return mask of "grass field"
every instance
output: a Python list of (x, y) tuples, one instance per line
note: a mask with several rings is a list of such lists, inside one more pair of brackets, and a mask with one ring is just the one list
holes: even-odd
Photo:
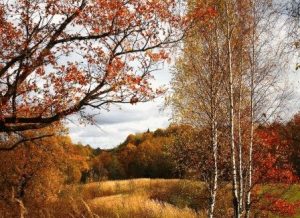
[(197, 182), (182, 180), (166, 180), (134, 179), (136, 180), (114, 181), (107, 181), (99, 183), (92, 183), (84, 185), (70, 187), (65, 191), (67, 196), (69, 196), (71, 192), (72, 194), (82, 198), (82, 203), (90, 217), (120, 217), (124, 218), (141, 217), (150, 218), (163, 217), (170, 218), (174, 217), (183, 218), (204, 217), (194, 211), (198, 206), (205, 203), (203, 199), (198, 199), (197, 197), (202, 196), (204, 191), (204, 185)]
[[(207, 191), (204, 183), (186, 180), (140, 179), (116, 181), (109, 181), (85, 184), (86, 185), (69, 186), (61, 192), (60, 203), (56, 202), (53, 215), (56, 217), (88, 217), (93, 218), (95, 217), (112, 218), (188, 218), (205, 217), (205, 209), (207, 206)], [(232, 217), (232, 211), (230, 203), (230, 189), (227, 184), (219, 192), (216, 215), (216, 217)], [(285, 190), (276, 190), (276, 192), (282, 191), (283, 197), (289, 201), (294, 202), (300, 200), (300, 189), (299, 185), (294, 185)], [(269, 192), (274, 192), (274, 186), (269, 186), (262, 189), (264, 193)], [(281, 216), (268, 214), (260, 217), (279, 217)], [(300, 217), (300, 212), (295, 217)]]

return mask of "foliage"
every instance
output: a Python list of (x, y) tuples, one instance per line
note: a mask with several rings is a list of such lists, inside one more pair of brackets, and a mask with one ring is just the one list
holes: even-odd
[[(186, 27), (187, 21), (178, 12), (178, 2), (174, 0), (167, 1), (127, 0), (108, 1), (104, 0), (65, 0), (61, 1), (45, 0), (32, 1), (24, 0), (10, 1), (0, 0), (0, 79), (1, 85), (0, 96), (0, 131), (12, 132), (44, 127), (69, 115), (88, 107), (100, 109), (114, 103), (136, 103), (140, 101), (147, 101), (162, 93), (162, 89), (153, 89), (150, 84), (151, 72), (157, 68), (155, 64), (162, 62), (168, 58), (166, 47), (182, 38), (182, 28)], [(82, 111), (81, 116), (89, 118), (86, 114)]]
[(18, 208), (13, 201), (21, 201), (29, 211), (37, 207), (42, 207), (51, 202), (57, 200), (60, 191), (63, 185), (80, 182), (81, 172), (88, 168), (88, 157), (81, 153), (81, 149), (73, 144), (67, 135), (61, 135), (63, 128), (60, 124), (48, 128), (37, 131), (27, 131), (23, 134), (30, 138), (40, 134), (46, 134), (51, 133), (53, 136), (31, 141), (27, 141), (20, 144), (12, 150), (2, 150), (0, 153), (0, 166), (1, 178), (0, 201), (1, 207), (7, 207)]
[(112, 179), (137, 178), (169, 178), (174, 176), (173, 168), (173, 164), (166, 149), (167, 145), (171, 144), (173, 135), (171, 131), (175, 131), (180, 128), (170, 128), (154, 132), (149, 132), (133, 135), (129, 135), (123, 143), (114, 149), (109, 151), (102, 151), (93, 158), (91, 167), (90, 176), (95, 180), (103, 179), (107, 178)]
[(289, 160), (291, 153), (291, 149), (290, 144), (292, 143), (289, 138), (282, 134), (286, 127), (277, 123), (274, 123), (269, 126), (263, 127), (257, 130), (258, 144), (254, 156), (254, 161), (256, 164), (254, 171), (254, 181), (261, 183), (271, 183), (278, 182), (290, 184), (298, 181), (298, 177), (296, 175), (292, 165)]

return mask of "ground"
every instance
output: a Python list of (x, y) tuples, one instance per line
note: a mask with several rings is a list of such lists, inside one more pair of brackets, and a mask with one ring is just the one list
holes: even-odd
[[(73, 186), (69, 186), (60, 193), (62, 199), (72, 199), (72, 213), (85, 213), (86, 217), (124, 218), (188, 218), (205, 217), (205, 209), (207, 206), (207, 191), (205, 183), (195, 181), (171, 179), (172, 180), (156, 179), (132, 179), (134, 180), (112, 181), (107, 181)], [(216, 217), (231, 217), (232, 211), (230, 203), (230, 190), (226, 184), (219, 193), (216, 213)], [(284, 198), (292, 202), (300, 200), (300, 185), (295, 185), (283, 192)], [(269, 214), (266, 216), (258, 216), (261, 217), (281, 217)], [(271, 187), (266, 187), (262, 189), (265, 193)], [(300, 217), (300, 210), (299, 212), (295, 217)], [(76, 207), (74, 203), (77, 199)], [(64, 209), (68, 208), (65, 204)], [(76, 215), (71, 217), (77, 217)]]

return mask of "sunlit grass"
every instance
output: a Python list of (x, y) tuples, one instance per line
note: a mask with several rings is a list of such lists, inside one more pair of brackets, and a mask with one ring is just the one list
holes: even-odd
[(80, 197), (87, 204), (84, 207), (88, 206), (87, 212), (89, 209), (95, 216), (111, 218), (112, 217), (128, 217), (171, 218), (205, 217), (203, 210), (198, 213), (190, 207), (197, 203), (203, 206), (205, 204), (204, 199), (196, 199), (197, 193), (202, 195), (204, 185), (202, 183), (193, 181), (172, 179), (171, 180), (157, 179), (153, 180), (149, 179), (133, 179), (135, 180), (113, 181), (107, 181), (74, 186), (68, 187), (65, 191), (66, 195), (72, 198), (75, 196)]
[[(165, 218), (206, 217), (206, 210), (208, 202), (208, 191), (205, 183), (197, 181), (173, 179), (132, 179), (134, 180), (110, 181), (105, 181), (86, 184), (67, 186), (61, 193), (60, 201), (53, 207), (51, 213), (55, 217), (69, 217), (72, 213), (72, 217), (82, 217), (83, 214), (85, 217), (122, 218)], [(300, 185), (294, 185), (287, 186), (283, 185), (275, 184), (273, 185), (266, 185), (259, 188), (261, 196), (264, 193), (275, 193), (282, 194), (281, 197), (291, 202), (296, 202), (300, 200)], [(226, 183), (218, 191), (217, 201), (215, 217), (232, 217), (231, 192), (230, 184)], [(280, 217), (275, 215), (268, 213), (267, 217)], [(260, 214), (260, 212), (254, 209), (253, 213)], [(299, 217), (300, 212), (294, 217)]]
[(190, 209), (186, 208), (181, 209), (167, 203), (159, 201), (151, 200), (147, 194), (139, 193), (140, 194), (134, 194), (128, 195), (124, 194), (116, 195), (105, 197), (96, 198), (89, 202), (90, 207), (94, 213), (101, 217), (122, 217), (126, 218), (137, 217), (154, 218), (158, 217), (175, 218), (180, 218), (184, 217), (189, 218), (200, 217), (197, 213)]

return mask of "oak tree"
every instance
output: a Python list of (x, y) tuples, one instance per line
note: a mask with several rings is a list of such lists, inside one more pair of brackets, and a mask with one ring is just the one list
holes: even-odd
[(39, 0), (35, 1), (25, 0), (10, 1), (0, 0), (0, 131), (5, 132), (20, 131), (44, 127), (80, 110), (82, 116), (86, 115), (82, 109), (89, 107), (99, 109), (105, 108), (114, 103), (134, 103), (142, 101), (148, 101), (161, 92), (160, 88), (155, 90), (150, 85), (151, 72), (156, 69), (155, 64), (167, 58), (167, 53), (162, 49), (175, 42), (181, 38), (185, 23), (178, 8), (178, 2), (174, 0), (163, 1), (135, 0), (118, 0), (114, 1), (104, 0)]

